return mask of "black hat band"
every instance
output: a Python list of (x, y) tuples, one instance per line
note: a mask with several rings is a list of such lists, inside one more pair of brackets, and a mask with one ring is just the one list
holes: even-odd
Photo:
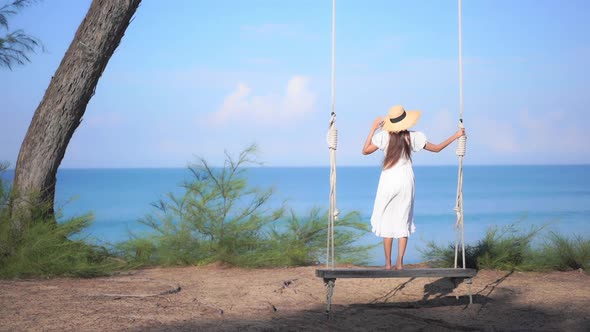
[(403, 120), (406, 116), (406, 112), (404, 111), (401, 115), (395, 118), (391, 118), (389, 119), (391, 123), (397, 123)]

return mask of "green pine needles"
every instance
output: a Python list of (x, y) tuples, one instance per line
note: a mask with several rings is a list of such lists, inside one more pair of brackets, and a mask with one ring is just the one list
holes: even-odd
[(37, 206), (29, 218), (17, 228), (12, 224), (9, 206), (11, 191), (7, 184), (3, 182), (1, 174), (9, 165), (0, 163), (0, 278), (69, 276), (86, 277), (105, 275), (123, 267), (125, 263), (116, 258), (104, 247), (91, 244), (79, 236), (91, 223), (93, 216), (89, 214), (57, 222), (61, 217), (59, 210), (56, 214), (55, 219), (48, 220), (43, 206)]
[(14, 65), (21, 65), (30, 62), (29, 54), (34, 52), (38, 49), (44, 50), (42, 43), (36, 38), (26, 34), (21, 30), (9, 31), (8, 17), (17, 14), (20, 10), (38, 1), (34, 0), (15, 0), (0, 7), (0, 67), (5, 67), (11, 70)]
[(555, 270), (559, 270), (563, 271), (573, 269), (581, 269), (590, 273), (590, 238), (577, 235), (571, 238), (566, 237), (558, 233), (550, 232), (546, 239), (542, 249), (537, 259), (538, 261), (542, 261), (544, 266), (548, 269)]
[[(530, 271), (566, 270), (579, 269), (590, 272), (590, 239), (577, 236), (572, 239), (554, 232), (549, 233), (543, 237), (544, 241), (536, 245), (532, 244), (533, 239), (541, 235), (541, 232), (545, 226), (534, 226), (528, 231), (520, 229), (516, 223), (504, 227), (492, 226), (488, 229), (484, 238), (480, 240), (474, 245), (465, 245), (466, 267), (471, 268), (486, 269)], [(423, 258), (438, 267), (453, 267), (455, 246), (451, 243), (447, 246), (441, 246), (432, 241), (427, 243), (426, 248), (421, 250)], [(458, 265), (463, 267), (461, 253), (459, 250)]]
[[(168, 194), (167, 198), (154, 204), (155, 211), (140, 221), (149, 227), (150, 232), (140, 235), (132, 235), (132, 239), (117, 246), (124, 259), (144, 264), (165, 265), (204, 264), (215, 262), (227, 263), (235, 266), (254, 267), (292, 266), (316, 264), (323, 260), (325, 253), (327, 214), (314, 207), (305, 217), (298, 216), (292, 211), (288, 212), (284, 202), (274, 209), (268, 206), (275, 190), (258, 188), (248, 185), (246, 174), (248, 166), (261, 164), (255, 159), (256, 145), (251, 145), (240, 153), (237, 160), (227, 153), (223, 167), (211, 167), (203, 157), (189, 167), (193, 178), (182, 186), (186, 191), (180, 196)], [(362, 223), (358, 214), (354, 212), (346, 215), (339, 221), (336, 231), (336, 251), (341, 262), (362, 263), (367, 260), (369, 246), (354, 246), (354, 242), (367, 232), (367, 225)]]

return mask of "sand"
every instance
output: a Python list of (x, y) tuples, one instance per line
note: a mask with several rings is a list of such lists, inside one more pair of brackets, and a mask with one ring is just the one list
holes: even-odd
[(590, 276), (580, 271), (540, 273), (529, 273), (480, 270), (473, 281), (474, 304), (468, 306), (467, 285), (463, 283), (455, 287), (449, 280), (436, 278), (398, 279), (337, 279), (330, 320), (325, 313), (325, 289), (322, 279), (315, 277), (315, 267), (264, 269), (253, 270), (212, 265), (200, 267), (159, 268), (138, 270), (110, 277), (87, 279), (59, 278), (43, 280), (0, 280), (0, 331), (381, 331), (590, 331)]

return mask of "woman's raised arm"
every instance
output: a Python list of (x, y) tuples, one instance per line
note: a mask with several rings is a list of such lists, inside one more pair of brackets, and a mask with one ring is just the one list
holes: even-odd
[(372, 143), (372, 138), (376, 130), (382, 126), (383, 122), (382, 117), (378, 116), (374, 121), (371, 127), (371, 129), (366, 139), (362, 152), (365, 156), (374, 152), (378, 149), (378, 147)]
[(425, 150), (437, 153), (441, 151), (449, 145), (455, 140), (460, 137), (465, 135), (465, 130), (466, 129), (462, 128), (455, 133), (450, 137), (441, 143), (439, 144), (433, 144), (429, 142), (428, 141), (424, 147)]

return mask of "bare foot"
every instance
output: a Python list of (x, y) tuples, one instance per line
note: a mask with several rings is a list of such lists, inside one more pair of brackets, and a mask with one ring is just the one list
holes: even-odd
[(392, 270), (392, 266), (390, 265), (386, 265), (385, 268), (387, 270)]
[(397, 270), (403, 270), (403, 266), (398, 266), (396, 265), (394, 269)]

